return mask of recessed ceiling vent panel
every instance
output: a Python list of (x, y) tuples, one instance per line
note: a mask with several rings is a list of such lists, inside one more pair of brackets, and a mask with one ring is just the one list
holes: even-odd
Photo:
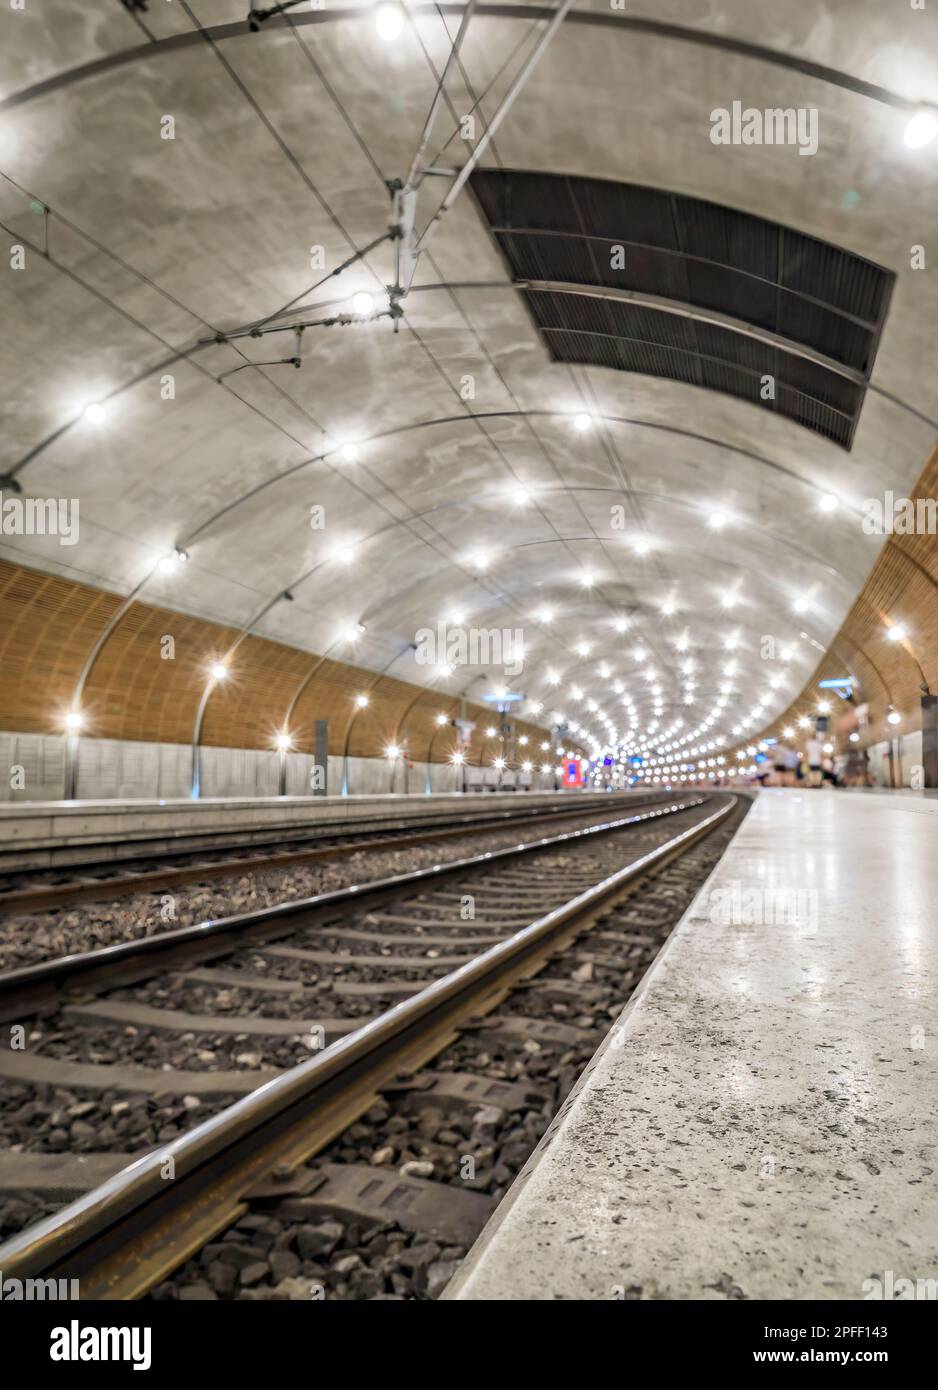
[(477, 170), (471, 177), (473, 192), (554, 361), (611, 367), (683, 381), (746, 399), (787, 417), (850, 449), (896, 277), (867, 260), (778, 224), (710, 202), (637, 185), (541, 173)]

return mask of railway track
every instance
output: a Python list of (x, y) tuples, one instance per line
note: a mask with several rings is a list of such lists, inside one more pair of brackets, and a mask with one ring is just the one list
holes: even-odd
[[(317, 1242), (345, 1275), (359, 1270), (363, 1258), (344, 1238), (364, 1224), (406, 1264), (423, 1234), (444, 1272), (483, 1224), (511, 1164), (500, 1161), (484, 1171), (487, 1130), (511, 1118), (511, 1154), (533, 1147), (539, 1122), (562, 1097), (663, 940), (660, 930), (597, 931), (588, 952), (573, 945), (608, 907), (742, 814), (734, 797), (695, 797), (539, 842), (256, 913), (0, 976), (0, 1015), (34, 1019), (23, 1051), (0, 1056), (8, 1101), (0, 1112), (0, 1192), (34, 1218), (39, 1196), (53, 1206), (91, 1186), (76, 1202), (21, 1232), (0, 1248), (0, 1266), (9, 1277), (79, 1277), (84, 1298), (173, 1294), (167, 1278), (182, 1265), (180, 1296), (248, 1296), (263, 1272), (315, 1285)], [(471, 1056), (493, 1010), (500, 1021), (489, 1034), (529, 1059), (559, 1057), (549, 1089), (512, 1082), (511, 1065)], [(458, 1148), (467, 1117), (483, 1134), (465, 1134), (459, 1174), (447, 1173), (443, 1159), (425, 1157), (428, 1113), (451, 1117), (435, 1129)], [(248, 1264), (241, 1222), (261, 1240), (281, 1241), (283, 1220), (305, 1228), (306, 1267), (290, 1239)], [(384, 1297), (371, 1273), (355, 1292), (332, 1280), (329, 1296)], [(412, 1121), (388, 1108), (392, 1094), (411, 1112), (417, 1138), (409, 1149), (394, 1140)], [(186, 1259), (209, 1251), (213, 1283), (192, 1277)], [(427, 1071), (433, 1058), (455, 1048), (456, 1066)], [(338, 1159), (305, 1166), (335, 1140)], [(554, 979), (548, 961), (573, 947)], [(440, 1271), (418, 1293), (436, 1292)]]
[[(309, 845), (309, 837), (284, 836), (285, 847), (256, 853), (256, 837), (225, 849), (220, 857), (206, 858), (204, 849), (143, 853), (139, 859), (121, 862), (117, 873), (114, 861), (91, 862), (83, 866), (81, 876), (62, 879), (63, 869), (15, 870), (0, 874), (0, 915), (41, 910), (105, 898), (109, 900), (151, 890), (161, 890), (249, 873), (264, 873), (288, 867), (344, 859), (368, 850), (372, 852), (399, 851), (512, 828), (543, 827), (545, 821), (568, 822), (608, 815), (609, 807), (593, 804), (541, 807), (535, 812), (502, 811), (493, 815), (455, 816), (431, 829), (419, 829), (389, 835), (385, 831), (355, 832), (342, 836), (316, 836), (317, 844)], [(669, 793), (613, 799), (637, 807), (670, 801)]]

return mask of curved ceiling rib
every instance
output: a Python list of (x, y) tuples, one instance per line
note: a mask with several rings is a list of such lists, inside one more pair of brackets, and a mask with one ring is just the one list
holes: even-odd
[[(572, 10), (565, 23), (646, 35), (660, 39), (722, 51), (794, 72), (840, 88), (869, 100), (904, 111), (915, 110), (916, 103), (900, 94), (836, 68), (741, 39), (687, 26), (622, 14)], [(134, 62), (147, 60), (193, 46), (203, 40), (198, 31), (184, 31), (110, 54), (45, 78), (0, 101), (0, 111), (14, 109), (35, 99)], [(365, 17), (362, 6), (273, 16), (260, 29), (260, 33), (274, 33), (284, 28), (354, 21)], [(479, 4), (475, 10), (479, 18), (521, 19), (526, 21), (549, 20), (555, 11), (549, 6), (498, 4)], [(246, 20), (204, 27), (204, 36), (215, 42), (250, 36), (257, 41)], [(414, 15), (437, 13), (462, 16), (467, 6), (455, 3), (429, 4), (418, 1), (408, 6)]]

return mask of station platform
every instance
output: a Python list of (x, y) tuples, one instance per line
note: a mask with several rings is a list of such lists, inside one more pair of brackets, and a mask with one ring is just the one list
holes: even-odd
[(23, 802), (0, 805), (0, 871), (41, 868), (125, 859), (139, 855), (217, 847), (249, 835), (252, 844), (262, 845), (291, 837), (328, 836), (358, 830), (372, 832), (460, 822), (568, 808), (581, 810), (590, 800), (600, 807), (656, 798), (656, 794), (639, 790), (611, 793), (576, 790), (560, 791), (438, 793), (431, 795), (394, 795), (136, 800), (94, 800)]
[(720, 863), (685, 915), (445, 1294), (447, 1299), (849, 1299), (936, 1296), (938, 1275), (938, 1073), (935, 1066), (938, 935), (938, 803), (906, 797), (794, 790), (762, 791)]

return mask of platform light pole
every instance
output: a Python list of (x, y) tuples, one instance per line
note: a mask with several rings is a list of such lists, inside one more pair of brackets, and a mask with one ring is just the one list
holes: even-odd
[(286, 794), (287, 753), (292, 746), (292, 738), (287, 732), (281, 732), (276, 737), (275, 744), (278, 754), (278, 795), (283, 798)]
[(434, 729), (429, 742), (427, 752), (427, 765), (425, 781), (425, 795), (432, 795), (432, 752), (435, 740), (442, 728), (455, 722), (445, 714), (441, 713), (436, 716)]
[(80, 739), (80, 731), (84, 722), (83, 717), (80, 712), (72, 710), (65, 717), (66, 738), (65, 753), (65, 800), (76, 800)]

